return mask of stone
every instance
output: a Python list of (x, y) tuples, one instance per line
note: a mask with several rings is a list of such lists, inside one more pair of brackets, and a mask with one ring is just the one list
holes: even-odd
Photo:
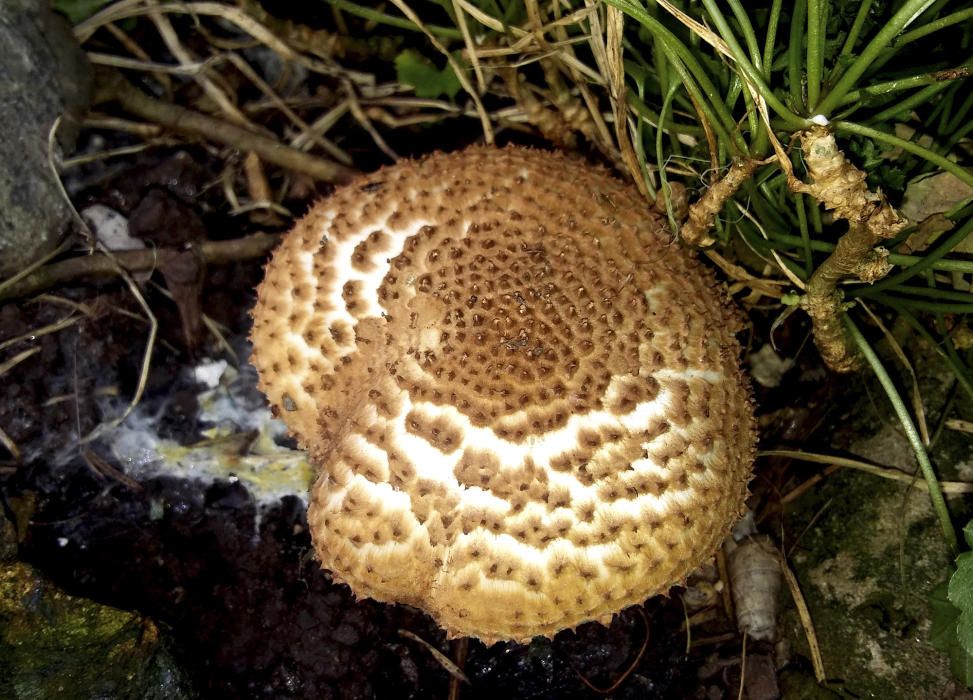
[(41, 0), (6, 0), (0, 4), (0, 62), (5, 76), (0, 83), (0, 119), (5, 133), (0, 140), (0, 277), (6, 277), (22, 269), (55, 247), (70, 221), (71, 212), (62, 195), (48, 158), (48, 135), (56, 119), (62, 117), (56, 145), (61, 151), (70, 151), (77, 136), (80, 120), (89, 103), (92, 87), (92, 74), (84, 53), (78, 45), (64, 17), (52, 11), (48, 2)]

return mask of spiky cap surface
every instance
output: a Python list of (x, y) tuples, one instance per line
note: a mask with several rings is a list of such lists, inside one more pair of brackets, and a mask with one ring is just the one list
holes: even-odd
[(452, 635), (471, 635), (486, 641), (531, 639), (593, 620), (606, 621), (620, 609), (666, 591), (713, 553), (744, 506), (756, 436), (749, 390), (738, 363), (737, 318), (711, 274), (670, 240), (661, 221), (634, 189), (599, 169), (560, 154), (523, 148), (474, 148), (391, 166), (343, 188), (316, 206), (285, 236), (267, 268), (254, 312), (253, 357), (262, 390), (321, 471), (312, 489), (308, 520), (320, 562), (358, 595), (422, 607)]

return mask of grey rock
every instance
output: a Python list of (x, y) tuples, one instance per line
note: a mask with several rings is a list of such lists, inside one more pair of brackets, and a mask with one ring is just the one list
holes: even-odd
[(72, 148), (79, 129), (79, 120), (89, 104), (92, 87), (92, 71), (65, 18), (51, 10), (48, 2), (41, 0), (3, 0), (0, 4), (0, 62), (4, 75), (0, 85), (0, 122), (4, 128), (0, 140), (0, 277), (9, 276), (52, 249), (67, 227), (70, 213), (48, 163), (48, 134), (58, 116), (63, 117), (58, 133), (58, 146), (65, 152)]

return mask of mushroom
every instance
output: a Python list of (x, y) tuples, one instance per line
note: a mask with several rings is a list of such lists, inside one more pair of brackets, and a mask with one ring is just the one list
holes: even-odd
[(253, 315), (253, 358), (263, 391), (320, 472), (311, 490), (308, 523), (321, 564), (360, 596), (415, 606), (429, 613), (451, 635), (472, 635), (487, 643), (547, 636), (590, 620), (609, 621), (614, 613), (677, 585), (715, 550), (743, 510), (756, 445), (750, 387), (738, 364), (740, 319), (711, 273), (672, 242), (661, 216), (648, 207), (632, 186), (567, 155), (522, 148), (474, 148), (399, 163), (344, 187), (314, 207), (283, 239), (266, 270)]

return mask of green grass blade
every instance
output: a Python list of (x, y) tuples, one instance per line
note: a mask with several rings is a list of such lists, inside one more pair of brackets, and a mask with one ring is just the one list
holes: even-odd
[(931, 503), (939, 521), (947, 544), (954, 556), (959, 552), (957, 536), (939, 482), (912, 418), (894, 383), (882, 364), (880, 359), (859, 329), (846, 313), (843, 318), (848, 331), (884, 389), (915, 454), (919, 466), (928, 488)]

